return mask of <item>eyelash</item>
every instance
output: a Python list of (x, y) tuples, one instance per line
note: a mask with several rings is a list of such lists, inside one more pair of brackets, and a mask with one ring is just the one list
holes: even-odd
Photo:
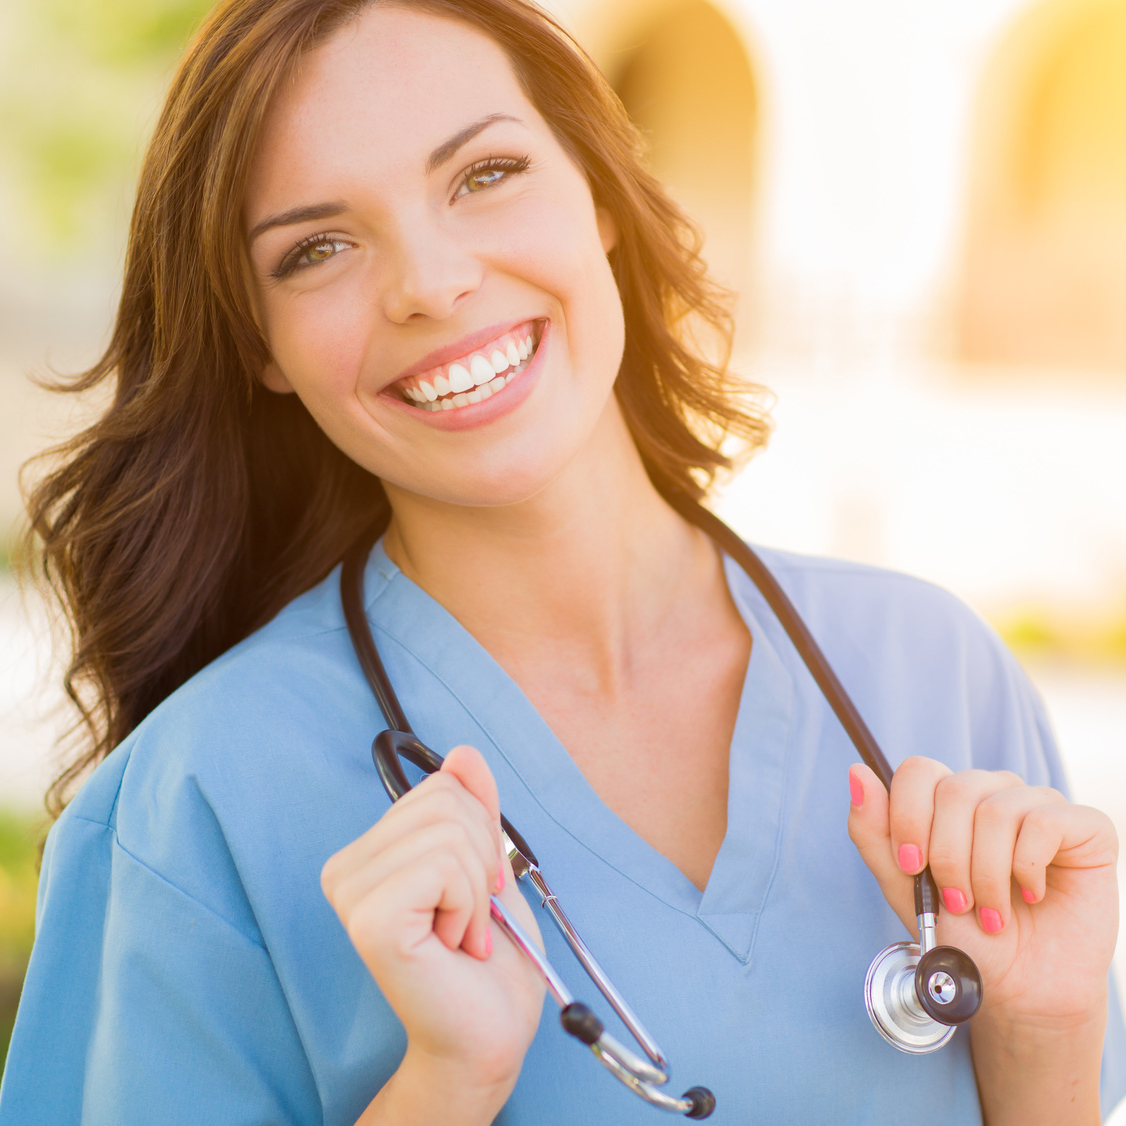
[[(464, 193), (470, 192), (468, 184), (472, 177), (486, 171), (500, 171), (506, 173), (500, 180), (475, 190), (480, 191), (526, 171), (530, 165), (530, 159), (526, 156), (515, 158), (488, 157), (471, 165), (464, 173), (453, 198), (458, 198)], [(326, 243), (347, 241), (322, 232), (304, 238), (288, 252), (271, 275), (277, 281), (283, 280), (299, 270), (310, 268), (317, 263), (301, 263), (301, 257), (312, 247)]]
[[(473, 176), (485, 171), (495, 170), (507, 173), (499, 182), (503, 182), (511, 176), (519, 175), (527, 170), (530, 164), (530, 159), (526, 156), (510, 158), (491, 156), (472, 164), (464, 173), (454, 198), (459, 198)], [(494, 185), (484, 185), (488, 187)]]
[(319, 233), (307, 237), (298, 242), (285, 256), (276, 268), (271, 273), (272, 278), (279, 281), (289, 277), (296, 271), (309, 268), (317, 263), (301, 263), (302, 256), (311, 248), (327, 243), (341, 243), (347, 241), (324, 233)]

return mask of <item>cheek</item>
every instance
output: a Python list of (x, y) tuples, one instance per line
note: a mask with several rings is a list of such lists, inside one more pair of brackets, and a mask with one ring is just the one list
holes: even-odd
[(370, 312), (343, 285), (299, 295), (272, 310), (265, 327), (273, 358), (300, 397), (313, 409), (313, 403), (325, 403), (353, 393), (362, 367), (370, 329)]
[(556, 298), (562, 306), (572, 347), (585, 349), (589, 344), (614, 351), (619, 361), (624, 330), (620, 296), (599, 236), (595, 214), (585, 182), (581, 180), (570, 191), (558, 196), (532, 195), (522, 201), (518, 220), (509, 222), (499, 237), (504, 270)]

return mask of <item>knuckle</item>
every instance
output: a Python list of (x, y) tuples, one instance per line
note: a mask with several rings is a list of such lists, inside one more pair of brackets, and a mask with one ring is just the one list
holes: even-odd
[(893, 780), (915, 784), (920, 780), (934, 777), (938, 773), (945, 772), (946, 768), (935, 760), (922, 756), (914, 755), (905, 759), (896, 771)]
[(1007, 899), (1009, 879), (1007, 875), (1003, 880), (992, 874), (975, 874), (972, 881), (973, 891), (976, 899), (988, 902), (1001, 901), (1002, 897)]
[(983, 799), (978, 805), (974, 813), (975, 829), (989, 830), (998, 827), (1012, 819), (1012, 815), (1007, 804), (1000, 795), (993, 795)]
[(340, 868), (339, 854), (336, 854), (327, 861), (322, 868), (320, 876), (321, 887), (325, 896), (331, 901), (334, 893), (341, 877)]
[(950, 876), (961, 874), (965, 867), (967, 857), (948, 848), (935, 849), (932, 844), (929, 857), (931, 868), (937, 879), (940, 874)]
[(436, 872), (447, 885), (454, 883), (461, 874), (462, 866), (459, 857), (453, 852), (444, 848), (435, 852), (432, 862)]
[(938, 787), (944, 799), (959, 802), (969, 801), (976, 797), (984, 787), (987, 776), (987, 772), (975, 769), (952, 772), (941, 780)]

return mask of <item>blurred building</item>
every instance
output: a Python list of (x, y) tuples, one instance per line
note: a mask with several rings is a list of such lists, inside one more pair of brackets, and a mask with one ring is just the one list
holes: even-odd
[(711, 266), (740, 294), (740, 360), (745, 370), (780, 393), (775, 449), (729, 491), (726, 511), (752, 535), (799, 548), (843, 554), (923, 572), (1000, 614), (1034, 605), (1093, 619), (1126, 611), (1126, 0), (860, 0), (844, 5), (823, 0), (560, 0), (553, 6), (595, 57), (648, 137), (654, 168), (703, 225)]
[[(1120, 622), (1126, 652), (1126, 168), (1126, 0), (549, 0), (612, 81), (648, 139), (654, 169), (704, 227), (710, 265), (739, 295), (738, 367), (779, 393), (773, 448), (728, 489), (724, 511), (752, 537), (802, 550), (841, 554), (914, 571), (945, 583), (993, 614), (1054, 614), (1088, 622)], [(24, 370), (73, 370), (92, 359), (105, 337), (120, 271), (131, 173), (175, 54), (209, 0), (15, 0), (0, 15), (0, 529), (18, 517), (15, 468), (22, 459), (74, 425), (72, 417), (29, 391)], [(27, 200), (53, 208), (55, 228), (87, 231), (80, 254), (53, 251), (19, 210)], [(20, 196), (3, 144), (5, 132), (35, 157), (35, 172)]]

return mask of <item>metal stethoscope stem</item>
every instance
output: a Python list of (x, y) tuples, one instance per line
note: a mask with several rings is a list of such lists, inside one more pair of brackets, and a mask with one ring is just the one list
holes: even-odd
[[(594, 1055), (615, 1077), (651, 1105), (698, 1119), (710, 1116), (716, 1103), (710, 1090), (694, 1086), (678, 1098), (658, 1089), (668, 1082), (668, 1067), (665, 1055), (605, 973), (566, 914), (544, 876), (533, 851), (502, 814), (502, 837), (515, 876), (534, 887), (570, 949), (649, 1059), (645, 1059), (621, 1044), (586, 1005), (576, 1000), (560, 974), (496, 895), (490, 897), (490, 915), (537, 971), (560, 1010), (560, 1024), (567, 1033), (589, 1047)], [(429, 773), (439, 769), (443, 760), (412, 734), (395, 729), (381, 732), (373, 742), (372, 756), (384, 785), (395, 801), (411, 788), (399, 761), (401, 757)]]
[[(615, 1077), (652, 1105), (693, 1118), (707, 1118), (715, 1107), (715, 1097), (704, 1087), (693, 1087), (677, 1099), (658, 1089), (668, 1081), (668, 1063), (662, 1051), (603, 971), (554, 896), (531, 849), (502, 814), (505, 845), (516, 877), (532, 885), (579, 962), (648, 1057), (648, 1062), (610, 1036), (590, 1008), (575, 1000), (555, 968), (495, 895), (490, 899), (491, 916), (534, 966), (560, 1009), (560, 1023), (569, 1034), (585, 1043)], [(937, 888), (928, 868), (915, 877), (915, 906), (921, 943), (899, 942), (884, 949), (871, 964), (865, 983), (865, 1005), (874, 1026), (889, 1043), (907, 1053), (935, 1051), (949, 1040), (955, 1026), (969, 1020), (981, 1005), (981, 978), (972, 960), (960, 950), (935, 945), (935, 921), (939, 912)], [(892, 771), (887, 760), (805, 624), (776, 579), (755, 553), (718, 518), (686, 496), (665, 498), (687, 520), (707, 533), (748, 575), (771, 608), (860, 755), (890, 791)], [(414, 735), (379, 657), (362, 602), (363, 566), (380, 529), (372, 527), (347, 551), (341, 572), (341, 593), (348, 630), (362, 668), (389, 726), (373, 743), (372, 756), (386, 790), (395, 801), (411, 788), (399, 762), (400, 755), (428, 773), (440, 769), (443, 760)]]

